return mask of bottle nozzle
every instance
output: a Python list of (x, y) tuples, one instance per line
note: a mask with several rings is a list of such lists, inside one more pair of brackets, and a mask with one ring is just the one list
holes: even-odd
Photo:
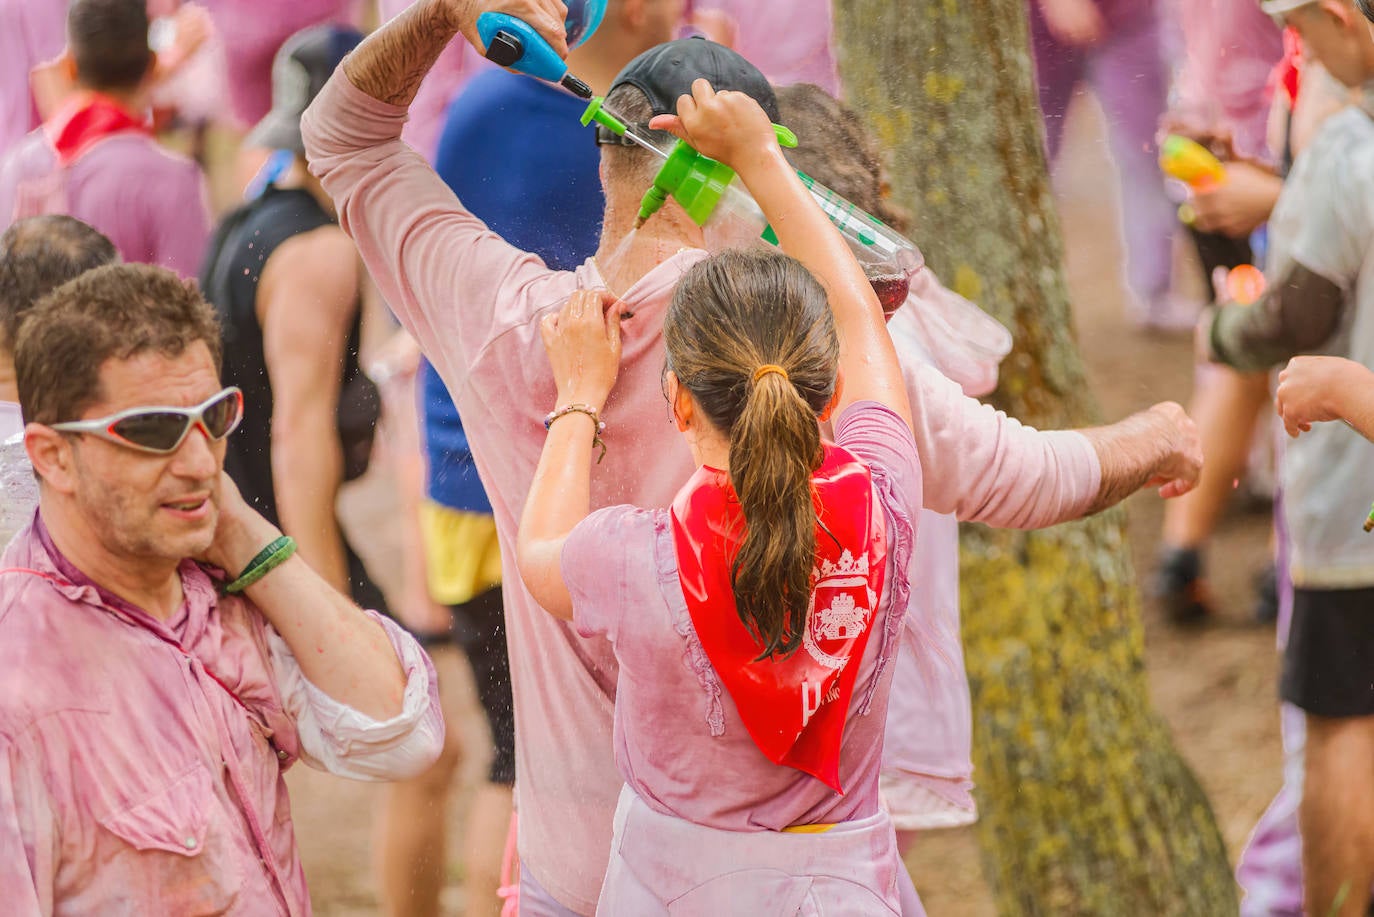
[(560, 84), (571, 92), (577, 97), (590, 100), (593, 96), (593, 92), (590, 86), (580, 79), (569, 72), (561, 79)]
[(636, 220), (635, 229), (639, 228), (662, 207), (671, 191), (656, 182), (645, 194), (642, 200), (640, 210)]

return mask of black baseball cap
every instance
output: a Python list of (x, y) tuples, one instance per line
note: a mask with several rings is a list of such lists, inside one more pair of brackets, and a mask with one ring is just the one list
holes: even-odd
[(655, 114), (675, 114), (677, 100), (683, 95), (690, 95), (693, 81), (704, 77), (716, 91), (740, 91), (757, 101), (772, 122), (778, 123), (780, 119), (776, 96), (766, 77), (750, 62), (732, 49), (698, 36), (659, 44), (633, 59), (614, 79), (612, 89), (623, 84), (634, 85), (646, 95)]
[(364, 39), (362, 33), (349, 26), (337, 24), (322, 24), (301, 30), (286, 40), (276, 54), (272, 70), (272, 109), (254, 128), (245, 141), (247, 146), (304, 152), (300, 128), (300, 119), (344, 57)]

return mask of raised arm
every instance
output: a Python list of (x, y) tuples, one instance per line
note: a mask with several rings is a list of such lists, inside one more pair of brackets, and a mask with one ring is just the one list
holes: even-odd
[[(550, 274), (539, 258), (508, 245), (465, 209), (425, 160), (400, 139), (408, 104), (443, 47), (460, 31), (475, 41), (476, 15), (490, 8), (526, 18), (561, 48), (562, 4), (553, 0), (419, 0), (356, 47), (302, 117), (302, 134), (310, 167), (335, 202), (340, 224), (353, 240), (386, 302), (452, 384), (498, 323), (497, 305), (503, 295)], [(460, 290), (462, 309), (455, 305)]]
[(549, 431), (524, 508), (517, 538), (518, 567), (525, 585), (539, 604), (556, 617), (571, 621), (573, 613), (572, 601), (561, 572), (562, 550), (569, 534), (590, 512), (590, 481), (593, 444), (599, 437), (599, 415), (618, 375), (620, 353), (619, 312), (613, 299), (601, 291), (577, 290), (560, 312), (544, 318), (540, 331), (552, 365), (557, 391), (555, 411), (560, 415), (549, 424)]
[(343, 70), (353, 84), (375, 99), (397, 106), (409, 106), (422, 82), (447, 44), (460, 33), (480, 51), (484, 49), (476, 30), (476, 20), (483, 12), (496, 11), (507, 13), (528, 23), (548, 40), (560, 57), (567, 56), (565, 28), (566, 5), (558, 0), (418, 0), (361, 44), (344, 62)]
[[(407, 677), (384, 628), (316, 574), (300, 556), (294, 556), (249, 587), (244, 593), (289, 647), (305, 677), (322, 692), (339, 703), (381, 722), (402, 714)], [(247, 505), (227, 475), (221, 475), (220, 518), (215, 541), (206, 559), (237, 577), (263, 548), (281, 535), (278, 530)]]
[(694, 82), (692, 95), (679, 99), (677, 116), (661, 116), (653, 120), (652, 127), (669, 130), (702, 153), (733, 167), (760, 206), (777, 235), (783, 251), (801, 261), (826, 288), (834, 316), (839, 343), (842, 384), (837, 405), (839, 414), (851, 403), (867, 400), (886, 405), (911, 425), (911, 411), (897, 356), (884, 322), (881, 305), (852, 253), (785, 159), (764, 112), (754, 100), (739, 92), (716, 93), (705, 79)]
[(1038, 431), (968, 396), (931, 366), (909, 366), (907, 376), (913, 410), (913, 431), (924, 476), (924, 497), (926, 508), (1002, 528), (1042, 528), (1102, 510), (1150, 483), (1161, 487), (1163, 496), (1175, 496), (1193, 487), (1202, 462), (1201, 450), (1194, 424), (1176, 404), (1161, 404), (1106, 427), (1080, 431)]

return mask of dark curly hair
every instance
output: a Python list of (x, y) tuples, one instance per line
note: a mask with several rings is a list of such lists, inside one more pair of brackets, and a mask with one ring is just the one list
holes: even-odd
[(215, 312), (204, 300), (196, 285), (161, 267), (141, 264), (117, 264), (93, 269), (54, 290), (40, 301), (22, 323), (15, 345), (15, 367), (21, 407), (25, 421), (48, 424), (74, 420), (100, 396), (100, 369), (108, 359), (125, 360), (148, 352), (177, 357), (197, 342), (205, 343), (218, 369), (221, 351), (221, 331)]

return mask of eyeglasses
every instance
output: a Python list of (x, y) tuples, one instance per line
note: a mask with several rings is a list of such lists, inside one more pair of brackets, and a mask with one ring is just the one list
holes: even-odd
[[(598, 123), (595, 130), (596, 146), (614, 146), (639, 147), (638, 143), (627, 135), (621, 135), (617, 134), (606, 126)], [(669, 140), (675, 139), (666, 132), (651, 129), (648, 122), (635, 122), (627, 126), (641, 137), (650, 137), (667, 136)]]
[(179, 448), (193, 428), (199, 427), (211, 442), (219, 442), (235, 430), (243, 418), (243, 393), (236, 387), (228, 387), (198, 406), (186, 408), (168, 406), (133, 408), (99, 419), (51, 424), (52, 429), (62, 432), (92, 435), (140, 451), (157, 454), (170, 454)]

